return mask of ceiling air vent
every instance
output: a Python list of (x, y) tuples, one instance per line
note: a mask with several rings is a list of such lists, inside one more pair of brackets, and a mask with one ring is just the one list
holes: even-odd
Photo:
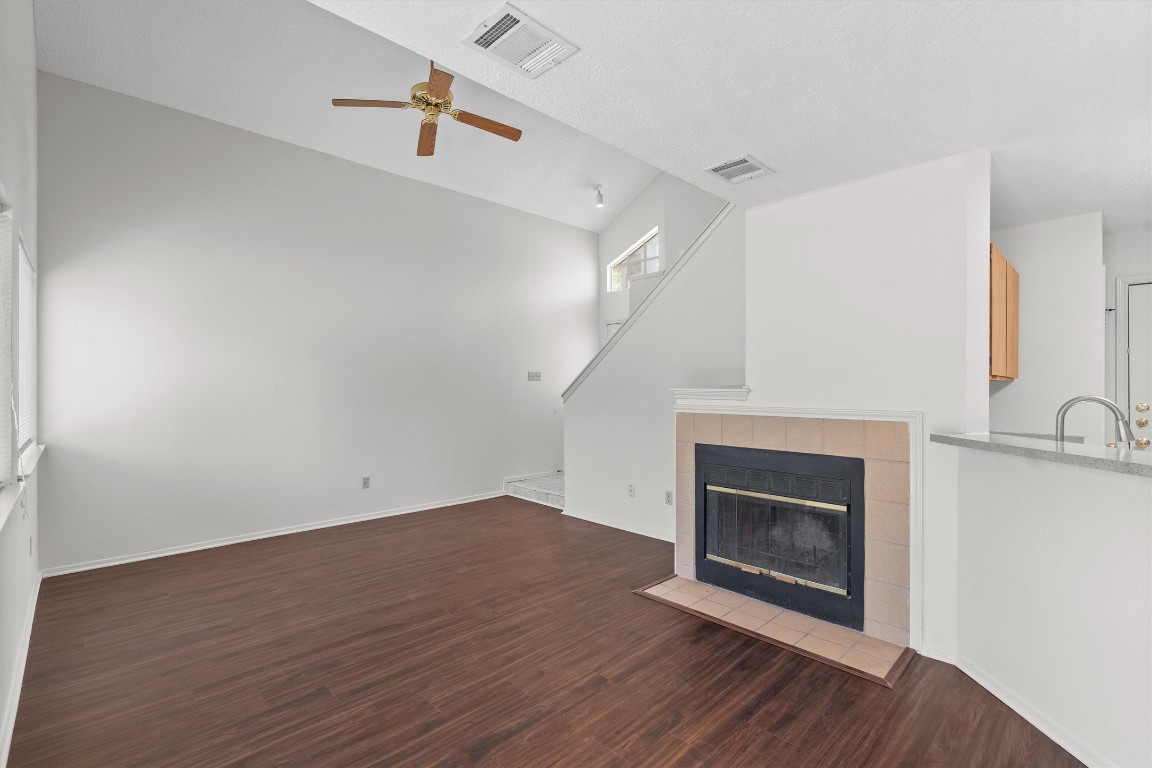
[(708, 172), (721, 178), (731, 183), (738, 183), (769, 174), (774, 171), (750, 156), (745, 156), (740, 158), (707, 168)]
[(505, 4), (470, 34), (464, 41), (466, 45), (532, 78), (537, 77), (576, 52), (578, 48), (528, 17), (513, 6)]

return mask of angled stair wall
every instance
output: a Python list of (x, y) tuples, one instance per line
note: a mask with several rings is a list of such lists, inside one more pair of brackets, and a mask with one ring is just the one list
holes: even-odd
[(705, 387), (744, 383), (745, 334), (744, 327), (744, 211), (726, 204), (615, 335), (565, 392), (565, 513), (672, 542), (675, 534), (675, 505), (666, 503), (666, 492), (674, 492), (675, 477), (673, 400), (670, 390), (675, 387)]

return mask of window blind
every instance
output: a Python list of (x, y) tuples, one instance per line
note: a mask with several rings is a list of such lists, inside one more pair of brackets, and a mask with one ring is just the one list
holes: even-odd
[(22, 452), (35, 443), (37, 411), (37, 343), (36, 275), (22, 241), (19, 246), (20, 252), (19, 266), (18, 325), (18, 356), (17, 419), (18, 431), (17, 440), (18, 450)]

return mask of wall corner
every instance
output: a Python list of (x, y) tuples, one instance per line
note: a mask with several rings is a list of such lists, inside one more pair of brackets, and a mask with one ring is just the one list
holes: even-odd
[(990, 213), (991, 151), (983, 150), (966, 153), (967, 165), (965, 176), (966, 222), (965, 267), (966, 279), (965, 411), (964, 416), (964, 432), (983, 433), (989, 430), (988, 366), (990, 322), (988, 306), (990, 285), (988, 262), (991, 238)]

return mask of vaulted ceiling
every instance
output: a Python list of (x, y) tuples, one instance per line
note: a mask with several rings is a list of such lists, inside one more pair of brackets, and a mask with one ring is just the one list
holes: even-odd
[[(452, 86), (456, 107), (522, 128), (524, 137), (517, 144), (450, 120), (442, 121), (434, 157), (415, 156), (420, 118), (415, 110), (333, 108), (331, 98), (406, 100), (413, 84), (428, 78), (429, 59), (299, 0), (40, 0), (35, 4), (38, 65), (40, 69), (281, 140), (596, 231), (618, 215), (621, 206), (650, 184), (660, 171), (622, 151), (465, 78), (458, 76)], [(594, 185), (610, 190), (606, 208), (594, 207)]]
[[(993, 225), (1001, 227), (1103, 209), (1107, 230), (1148, 226), (1152, 204), (1152, 28), (1146, 0), (1051, 2), (728, 0), (518, 0), (514, 5), (582, 48), (576, 55), (533, 81), (463, 45), (464, 37), (501, 5), (497, 0), (247, 0), (36, 0), (38, 63), (45, 70), (294, 143), (598, 231), (662, 169), (743, 206), (758, 205), (970, 149), (993, 151)], [(327, 101), (334, 96), (401, 100), (426, 71), (428, 57), (455, 74), (456, 105), (526, 130), (518, 145), (454, 123), (442, 127), (435, 159), (415, 158), (416, 117), (408, 111), (333, 109)], [(737, 186), (711, 178), (704, 168), (747, 153), (770, 165), (776, 173)], [(602, 184), (609, 204), (602, 210), (591, 206), (593, 185)]]
[[(517, 8), (582, 48), (579, 53), (533, 81), (462, 45), (462, 38), (501, 4), (496, 0), (310, 0), (317, 5), (436, 60), (500, 92), (731, 201), (750, 207), (973, 148), (993, 150), (993, 225), (1002, 227), (1103, 209), (1107, 228), (1138, 227), (1149, 219), (1152, 107), (1152, 33), (1149, 2), (1087, 0), (1068, 2), (969, 1), (639, 0), (608, 2), (514, 0)], [(703, 168), (748, 153), (775, 169), (775, 175), (733, 186), (706, 176)]]

